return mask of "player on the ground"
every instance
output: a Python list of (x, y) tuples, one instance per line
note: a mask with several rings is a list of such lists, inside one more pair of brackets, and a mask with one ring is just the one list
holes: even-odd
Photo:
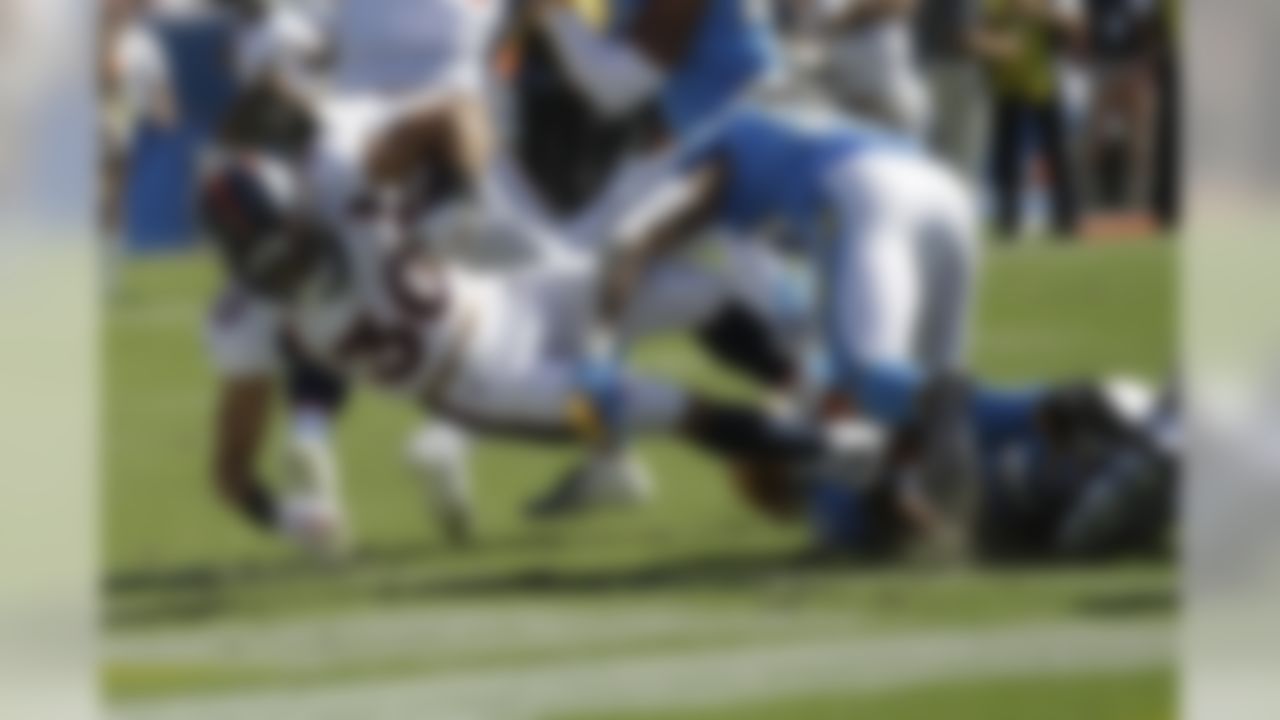
[[(215, 476), (224, 498), (249, 518), (323, 555), (341, 551), (346, 527), (337, 498), (325, 488), (301, 488), (279, 499), (256, 477), (256, 456), (264, 441), (273, 386), (286, 346), (344, 374), (360, 377), (475, 429), (530, 437), (606, 443), (629, 433), (672, 433), (718, 455), (742, 461), (780, 462), (796, 469), (826, 459), (832, 446), (822, 435), (746, 408), (696, 395), (669, 384), (639, 378), (616, 366), (591, 364), (584, 319), (594, 313), (592, 272), (578, 268), (540, 269), (514, 275), (474, 272), (442, 261), (419, 244), (408, 242), (409, 228), (398, 208), (368, 206), (340, 227), (309, 210), (308, 190), (289, 163), (257, 155), (226, 157), (210, 175), (201, 201), (219, 252), (235, 284), (216, 309), (211, 324), (212, 348), (223, 375), (216, 434)], [(629, 332), (647, 332), (673, 324), (696, 323), (731, 297), (712, 283), (680, 277), (668, 282), (660, 273), (620, 323)], [(675, 294), (699, 294), (699, 303), (672, 303)]]
[[(1111, 380), (1092, 387), (1079, 386), (1072, 391), (1074, 408), (1066, 400), (1068, 393), (1059, 390), (1058, 411), (1048, 414), (1038, 443), (1013, 443), (997, 452), (985, 453), (979, 469), (979, 494), (972, 546), (982, 559), (999, 561), (1052, 560), (1103, 560), (1126, 554), (1161, 552), (1169, 547), (1179, 491), (1179, 411), (1171, 397), (1160, 397), (1139, 381)], [(858, 484), (838, 481), (820, 482), (790, 497), (796, 515), (806, 515), (821, 549), (886, 560), (910, 551), (921, 532), (928, 533), (931, 520), (907, 474), (887, 471)]]

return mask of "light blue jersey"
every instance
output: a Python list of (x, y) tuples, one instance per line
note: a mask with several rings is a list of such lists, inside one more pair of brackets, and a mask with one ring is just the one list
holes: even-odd
[[(685, 58), (672, 72), (662, 93), (661, 104), (669, 129), (677, 135), (686, 135), (725, 110), (753, 84), (780, 68), (782, 61), (769, 3), (763, 0), (707, 0), (707, 8)], [(614, 0), (615, 33), (624, 33), (648, 0)]]
[(916, 145), (910, 140), (881, 129), (864, 126), (823, 112), (793, 113), (746, 108), (735, 113), (707, 139), (695, 146), (685, 159), (687, 167), (713, 160), (723, 163), (726, 174), (718, 211), (718, 221), (734, 231), (749, 232), (769, 222), (782, 221), (796, 236), (809, 237), (827, 213), (829, 205), (826, 179), (833, 167), (854, 154), (871, 151), (915, 152)]

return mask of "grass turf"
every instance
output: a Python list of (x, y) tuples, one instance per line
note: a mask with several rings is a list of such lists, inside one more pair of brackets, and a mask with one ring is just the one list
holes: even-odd
[[(990, 626), (1036, 618), (1166, 616), (1172, 608), (1173, 575), (1162, 565), (932, 577), (908, 571), (797, 567), (793, 559), (805, 542), (801, 529), (772, 527), (745, 510), (706, 459), (666, 442), (649, 443), (644, 449), (660, 480), (661, 498), (647, 510), (547, 527), (528, 524), (521, 515), (522, 503), (572, 461), (572, 452), (503, 443), (484, 445), (477, 458), (480, 541), (470, 550), (454, 552), (437, 539), (402, 466), (401, 446), (419, 418), (411, 408), (375, 395), (360, 394), (340, 428), (348, 498), (361, 542), (356, 561), (338, 569), (315, 568), (244, 527), (214, 501), (206, 474), (212, 391), (200, 330), (205, 307), (218, 282), (208, 258), (197, 255), (146, 260), (131, 266), (106, 315), (105, 432), (106, 621), (119, 633), (224, 620), (286, 618), (315, 613), (390, 607), (473, 608), (482, 613), (531, 608), (632, 611), (649, 607), (739, 610), (786, 609), (786, 634), (847, 635), (931, 627)], [(993, 251), (984, 285), (975, 362), (985, 376), (1012, 382), (1118, 371), (1156, 377), (1170, 369), (1175, 348), (1174, 251), (1164, 244), (1106, 246), (1040, 246)], [(117, 664), (108, 667), (108, 688), (114, 695), (143, 696), (281, 682), (332, 680), (332, 672), (302, 677), (255, 668)], [(730, 392), (740, 391), (684, 341), (670, 339), (647, 346), (640, 360), (650, 370)], [(625, 656), (682, 643), (695, 647), (776, 640), (769, 632), (708, 633), (665, 638), (620, 640), (590, 651)], [(426, 658), (395, 668), (367, 668), (350, 673), (436, 672), (461, 663), (535, 663), (556, 657), (550, 650), (499, 648), (472, 658)], [(1168, 696), (1154, 683), (1133, 684), (1155, 717)], [(795, 707), (816, 713), (836, 700)]]
[(847, 697), (812, 698), (759, 705), (679, 713), (576, 716), (562, 720), (775, 720), (779, 718), (803, 718), (807, 720), (847, 720), (851, 718), (886, 718), (904, 720), (1024, 720), (1175, 720), (1175, 681), (1170, 673), (1149, 672), (1006, 680), (975, 684), (947, 684)]

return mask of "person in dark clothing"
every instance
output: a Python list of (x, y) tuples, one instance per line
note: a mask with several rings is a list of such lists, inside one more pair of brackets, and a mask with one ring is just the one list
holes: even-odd
[(1156, 90), (1155, 137), (1152, 202), (1157, 219), (1165, 231), (1177, 230), (1182, 216), (1182, 99), (1180, 19), (1181, 0), (1159, 0), (1158, 8), (1152, 19), (1152, 29)]
[(1132, 211), (1147, 208), (1151, 187), (1155, 138), (1154, 118), (1156, 101), (1151, 36), (1147, 29), (1154, 9), (1150, 0), (1087, 0), (1088, 18), (1088, 63), (1092, 79), (1093, 95), (1086, 141), (1087, 185), (1090, 190), (1090, 204), (1099, 208)]

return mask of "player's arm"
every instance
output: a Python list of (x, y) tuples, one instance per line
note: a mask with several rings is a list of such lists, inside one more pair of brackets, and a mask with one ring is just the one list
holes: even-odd
[(723, 169), (718, 163), (709, 162), (661, 188), (621, 223), (606, 264), (598, 302), (599, 335), (609, 337), (620, 322), (639, 285), (657, 260), (679, 249), (697, 236), (697, 231), (710, 223), (721, 192)]
[(393, 125), (373, 144), (365, 160), (365, 174), (375, 188), (402, 188), (420, 178), (425, 168), (432, 170), (434, 179), (438, 182), (450, 175), (449, 181), (460, 184), (462, 190), (474, 190), (480, 187), (494, 155), (494, 148), (490, 122), (480, 101), (465, 94), (444, 96), (423, 104), (421, 108), (411, 112)]
[(220, 378), (213, 428), (211, 468), (216, 490), (224, 503), (253, 526), (291, 542), (303, 550), (319, 558), (332, 558), (343, 552), (346, 540), (344, 521), (334, 496), (325, 488), (297, 486), (282, 494), (273, 493), (258, 471), (260, 457), (269, 434), (277, 384), (283, 364), (281, 325), (274, 311), (232, 288), (216, 304), (207, 332), (208, 347)]
[[(390, 188), (393, 195), (400, 195), (409, 217), (419, 219), (425, 209), (427, 222), (418, 228), (431, 235), (465, 242), (484, 231), (500, 234), (513, 252), (523, 252), (545, 258), (559, 253), (559, 235), (531, 194), (520, 186), (509, 164), (495, 152), (490, 119), (478, 101), (464, 95), (443, 97), (440, 102), (431, 103), (394, 125), (373, 147), (367, 160), (365, 172), (375, 193)], [(430, 199), (403, 197), (407, 189), (425, 190)], [(425, 168), (429, 171), (426, 186), (419, 181)]]
[(643, 4), (624, 42), (607, 37), (592, 29), (566, 0), (544, 0), (537, 6), (539, 19), (566, 73), (599, 111), (612, 116), (623, 115), (639, 107), (659, 92), (668, 73), (679, 65), (689, 53), (709, 0), (650, 0)]
[(278, 323), (274, 313), (236, 288), (227, 288), (214, 304), (206, 326), (206, 343), (210, 358), (220, 380), (212, 432), (212, 476), (218, 495), (231, 508), (258, 528), (271, 531), (277, 526), (278, 512), (276, 500), (257, 475), (257, 461), (266, 437), (278, 366)]

